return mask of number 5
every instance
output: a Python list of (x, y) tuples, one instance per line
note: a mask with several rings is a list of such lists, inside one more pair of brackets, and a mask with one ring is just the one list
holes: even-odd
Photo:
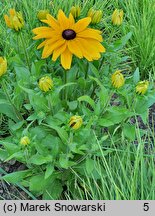
[(144, 203), (143, 209), (144, 211), (148, 211), (149, 209), (149, 203)]

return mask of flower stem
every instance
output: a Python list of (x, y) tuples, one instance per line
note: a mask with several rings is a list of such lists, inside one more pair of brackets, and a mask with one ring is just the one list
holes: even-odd
[(85, 81), (88, 77), (88, 73), (89, 63), (87, 62), (86, 70), (85, 77)]
[[(64, 73), (64, 84), (67, 84), (67, 72), (69, 71), (65, 70)], [(65, 86), (64, 89), (64, 100), (68, 101), (67, 100), (67, 95), (68, 97), (67, 93), (67, 90)]]
[(23, 117), (22, 116), (12, 101), (9, 94), (8, 93), (5, 81), (3, 79), (2, 82), (2, 87), (5, 94), (7, 98), (7, 99), (12, 107), (13, 107), (14, 111), (15, 112), (17, 117), (19, 120), (23, 120)]
[(22, 44), (25, 55), (27, 65), (29, 69), (30, 72), (31, 70), (29, 58), (25, 44), (23, 36), (21, 32), (20, 33), (19, 35), (22, 43)]
[(53, 115), (54, 114), (52, 101), (51, 94), (48, 94), (47, 96), (48, 104), (50, 111), (52, 114)]

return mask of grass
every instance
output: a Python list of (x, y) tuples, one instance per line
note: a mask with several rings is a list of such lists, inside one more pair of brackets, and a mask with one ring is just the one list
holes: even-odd
[[(137, 129), (138, 144), (136, 145), (132, 143), (126, 142), (123, 138), (119, 148), (114, 145), (112, 137), (111, 136), (111, 141), (112, 147), (108, 148), (101, 147), (96, 136), (96, 143), (100, 146), (101, 158), (94, 158), (95, 167), (96, 171), (101, 178), (100, 180), (94, 178), (94, 176), (88, 176), (86, 173), (86, 179), (84, 180), (80, 178), (77, 174), (75, 170), (71, 170), (74, 172), (76, 180), (74, 180), (81, 183), (76, 184), (76, 189), (73, 191), (69, 189), (67, 190), (70, 191), (66, 194), (66, 198), (73, 199), (81, 199), (104, 200), (154, 200), (155, 196), (155, 189), (154, 184), (155, 176), (154, 167), (155, 169), (154, 158), (154, 146), (150, 151), (146, 150), (146, 140), (142, 140), (140, 137), (140, 131), (141, 130)], [(112, 150), (114, 152), (110, 153), (108, 157), (104, 154), (108, 150)]]
[(126, 14), (126, 18), (127, 22), (126, 23), (123, 31), (126, 33), (131, 30), (133, 34), (131, 39), (129, 43), (128, 44), (128, 53), (132, 60), (135, 67), (139, 66), (142, 77), (142, 79), (152, 76), (155, 78), (155, 39), (154, 35), (155, 29), (155, 7), (154, 0), (133, 0), (129, 1), (122, 1)]
[[(137, 126), (137, 145), (131, 142), (127, 142), (122, 133), (119, 146), (114, 142), (112, 133), (111, 135), (111, 147), (102, 147), (94, 131), (94, 135), (96, 136), (96, 145), (100, 146), (101, 158), (94, 157), (94, 163), (96, 174), (96, 178), (93, 177), (87, 174), (85, 179), (81, 179), (81, 178), (74, 169), (71, 169), (74, 177), (75, 187), (73, 191), (69, 184), (66, 192), (65, 190), (64, 197), (67, 199), (93, 199), (118, 200), (122, 199), (127, 200), (155, 200), (155, 183), (154, 146), (150, 149), (151, 141), (150, 137), (154, 137), (154, 131), (148, 129), (143, 140), (140, 135), (141, 131)], [(102, 9), (106, 17), (106, 21), (103, 16), (102, 23), (111, 34), (110, 38), (113, 38), (113, 32), (111, 32), (111, 27), (108, 23), (111, 19), (111, 15), (110, 11), (117, 7), (123, 7), (125, 12), (125, 20), (123, 26), (118, 31), (118, 33), (114, 39), (118, 39), (119, 35), (127, 34), (130, 30), (132, 32), (132, 36), (127, 45), (126, 54), (131, 57), (133, 71), (139, 66), (142, 79), (150, 77), (154, 79), (155, 77), (155, 39), (154, 35), (155, 29), (155, 5), (153, 0), (132, 0), (128, 1), (100, 0), (96, 1), (90, 0), (85, 0), (83, 6), (82, 11), (87, 11), (89, 7), (93, 6), (97, 9)], [(52, 13), (56, 14), (60, 7), (66, 11), (74, 4), (80, 4), (81, 0), (75, 1), (71, 0), (63, 2), (56, 0), (52, 1), (54, 6), (50, 5), (48, 0), (39, 1), (35, 0), (34, 1), (28, 0), (14, 1), (6, 0), (5, 2), (1, 2), (0, 5), (3, 8), (0, 13), (0, 55), (5, 55), (10, 57), (14, 54), (18, 52), (16, 44), (18, 42), (21, 49), (21, 42), (18, 37), (10, 37), (9, 32), (6, 28), (3, 18), (3, 15), (8, 12), (9, 8), (14, 7), (24, 12), (26, 22), (25, 33), (26, 37), (25, 42), (27, 49), (31, 50), (33, 45), (32, 39), (32, 34), (31, 30), (36, 26), (37, 19), (34, 15), (38, 10), (50, 7)], [(16, 186), (30, 195), (28, 191), (19, 185)], [(107, 150), (113, 153), (106, 154)], [(35, 198), (31, 194), (32, 199)]]

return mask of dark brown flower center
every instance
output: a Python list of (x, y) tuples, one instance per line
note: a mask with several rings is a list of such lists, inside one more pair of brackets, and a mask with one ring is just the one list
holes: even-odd
[(71, 40), (75, 38), (76, 36), (76, 32), (74, 30), (70, 29), (67, 29), (62, 32), (62, 37), (67, 40)]

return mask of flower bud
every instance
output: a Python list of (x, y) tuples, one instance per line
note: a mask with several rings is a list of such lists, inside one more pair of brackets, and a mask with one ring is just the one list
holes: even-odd
[(72, 6), (71, 10), (70, 11), (70, 12), (73, 16), (75, 19), (79, 17), (80, 16), (80, 12), (81, 10), (79, 6)]
[(136, 87), (136, 93), (141, 94), (145, 94), (148, 88), (149, 84), (150, 83), (146, 80), (138, 82), (137, 86)]
[(112, 21), (113, 25), (121, 25), (123, 21), (123, 10), (121, 10), (115, 9), (112, 15)]
[(42, 91), (46, 92), (52, 89), (53, 85), (53, 81), (52, 80), (49, 76), (44, 76), (46, 77), (42, 77), (39, 81), (39, 87)]
[(111, 77), (112, 83), (115, 88), (119, 88), (123, 86), (125, 82), (124, 76), (123, 75), (120, 70), (118, 70), (114, 72)]
[(88, 12), (87, 16), (90, 17), (91, 17), (91, 22), (92, 24), (96, 24), (100, 22), (102, 18), (103, 13), (102, 12), (101, 10), (95, 10), (91, 8)]
[(5, 58), (1, 57), (0, 58), (0, 77), (4, 74), (6, 73), (7, 69), (7, 60)]
[(40, 21), (46, 19), (47, 14), (49, 14), (49, 10), (40, 10), (37, 15), (37, 17)]
[(75, 130), (79, 129), (82, 125), (83, 121), (81, 117), (82, 116), (75, 116), (77, 115), (71, 117), (69, 122), (69, 126)]
[(15, 9), (11, 9), (9, 10), (10, 16), (6, 15), (4, 15), (5, 22), (8, 27), (17, 31), (18, 31), (24, 26), (24, 22), (21, 12), (16, 12)]
[(25, 146), (30, 144), (30, 140), (28, 136), (25, 136), (21, 138), (20, 143), (20, 144)]
[(54, 5), (53, 1), (50, 1), (49, 4), (49, 6), (54, 7)]

